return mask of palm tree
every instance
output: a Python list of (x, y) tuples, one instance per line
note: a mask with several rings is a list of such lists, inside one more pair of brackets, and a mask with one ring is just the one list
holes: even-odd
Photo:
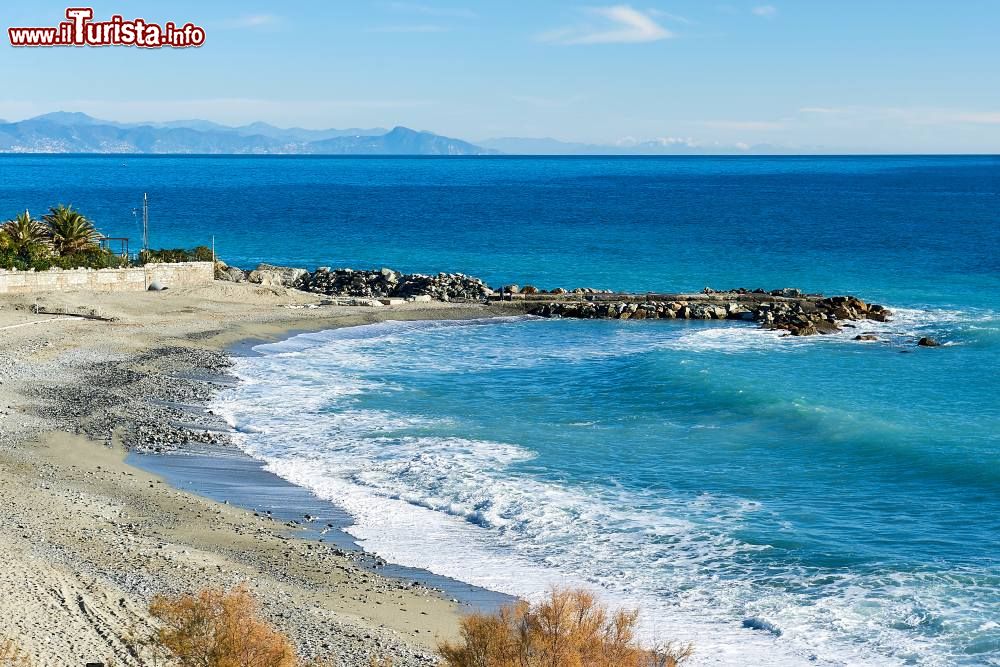
[(49, 213), (43, 216), (53, 248), (61, 255), (67, 255), (76, 253), (96, 247), (102, 236), (96, 229), (90, 220), (70, 206), (59, 205), (51, 208)]
[(32, 252), (46, 248), (49, 244), (49, 233), (41, 223), (31, 217), (30, 213), (26, 210), (25, 212), (17, 215), (15, 219), (8, 221), (0, 226), (0, 248), (5, 246), (21, 255), (26, 255)]

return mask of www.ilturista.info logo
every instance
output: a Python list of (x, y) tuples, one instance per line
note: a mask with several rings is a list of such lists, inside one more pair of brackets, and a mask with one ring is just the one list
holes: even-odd
[(171, 21), (161, 25), (138, 18), (126, 20), (120, 15), (113, 15), (109, 21), (93, 22), (94, 13), (92, 7), (67, 8), (65, 14), (67, 20), (54, 27), (9, 27), (8, 32), (11, 45), (15, 47), (98, 46), (130, 46), (146, 48), (176, 48), (199, 47), (205, 42), (206, 34), (204, 29), (190, 22), (180, 26)]

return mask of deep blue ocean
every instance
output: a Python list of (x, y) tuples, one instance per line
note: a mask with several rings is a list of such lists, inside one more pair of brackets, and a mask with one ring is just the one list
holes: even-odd
[[(243, 383), (221, 396), (216, 407), (240, 430), (243, 447), (280, 475), (344, 506), (357, 518), (351, 531), (365, 547), (394, 561), (529, 597), (556, 583), (597, 588), (612, 603), (640, 606), (646, 638), (693, 640), (702, 665), (1000, 665), (1000, 157), (641, 158), (506, 158), (446, 159), (0, 156), (0, 216), (72, 202), (112, 235), (140, 236), (132, 211), (148, 191), (153, 246), (190, 246), (212, 242), (227, 262), (249, 268), (258, 262), (471, 273), (492, 283), (666, 291), (745, 286), (854, 294), (897, 311), (891, 323), (862, 323), (840, 335), (793, 340), (743, 324), (663, 321), (613, 322), (533, 320), (383, 324), (295, 336), (236, 363)], [(933, 350), (915, 347), (922, 335), (945, 343)], [(877, 343), (855, 343), (854, 334), (877, 331)]]

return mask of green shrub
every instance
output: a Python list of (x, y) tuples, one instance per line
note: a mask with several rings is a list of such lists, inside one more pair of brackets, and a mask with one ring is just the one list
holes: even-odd
[(8, 249), (0, 249), (0, 269), (11, 270), (24, 270), (23, 262), (15, 251)]
[(213, 253), (210, 247), (204, 246), (198, 246), (191, 249), (178, 248), (172, 249), (153, 249), (140, 253), (140, 257), (141, 263), (169, 263), (192, 262), (196, 261), (201, 262), (208, 262), (213, 261)]
[(55, 268), (67, 269), (86, 268), (93, 269), (120, 268), (128, 266), (128, 260), (103, 249), (93, 248), (80, 252), (61, 256), (53, 255), (43, 248), (38, 248), (19, 253), (9, 250), (0, 250), (0, 268), (8, 270), (28, 270), (43, 271)]

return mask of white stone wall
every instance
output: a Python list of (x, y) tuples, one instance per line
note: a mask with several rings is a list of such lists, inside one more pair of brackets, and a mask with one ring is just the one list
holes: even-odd
[(175, 288), (210, 284), (214, 279), (214, 266), (212, 262), (188, 262), (167, 264), (148, 264), (144, 267), (121, 269), (78, 269), (68, 270), (54, 269), (40, 272), (30, 271), (7, 271), (0, 269), (0, 294), (20, 294), (51, 291), (84, 290), (123, 291), (144, 291), (151, 282), (155, 281), (168, 288)]

